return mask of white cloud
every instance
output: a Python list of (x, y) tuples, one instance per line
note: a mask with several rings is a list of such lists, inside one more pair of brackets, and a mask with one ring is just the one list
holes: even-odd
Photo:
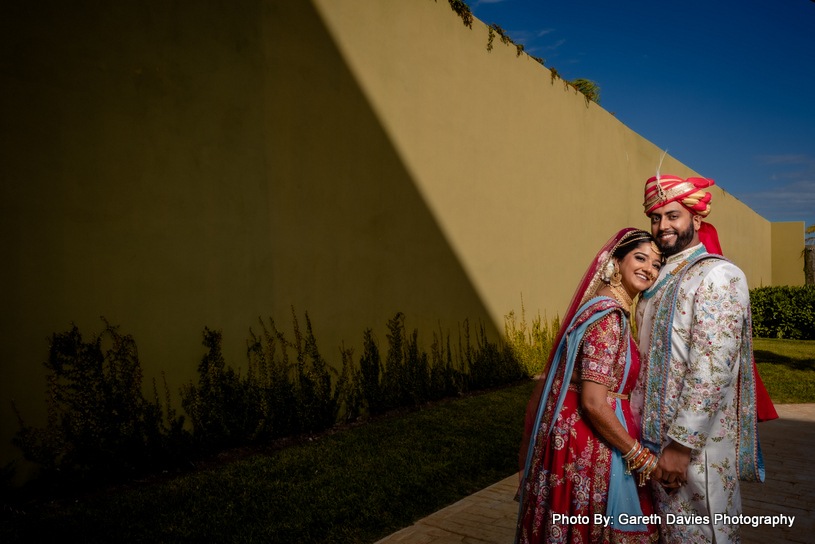
[(737, 198), (749, 206), (763, 217), (771, 221), (807, 221), (808, 224), (812, 222), (815, 215), (815, 179), (795, 181), (785, 185), (767, 188), (766, 190), (734, 193)]
[(524, 43), (534, 38), (533, 33), (529, 31), (519, 30), (507, 30), (506, 33), (510, 38), (517, 43)]
[(553, 29), (549, 28), (551, 29), (546, 29), (538, 31), (537, 33), (537, 37), (541, 37), (545, 35), (554, 31), (556, 29)]
[(809, 179), (815, 179), (815, 158), (805, 154), (786, 154), (782, 155), (763, 155), (755, 157), (761, 166), (770, 166), (773, 171), (770, 177), (771, 180), (790, 179), (796, 179), (800, 180)]
[(792, 154), (786, 154), (782, 155), (761, 155), (756, 157), (761, 164), (769, 165), (770, 164), (804, 164), (815, 165), (815, 159), (803, 154), (796, 155)]
[(554, 50), (564, 44), (566, 40), (564, 39), (560, 39), (562, 40), (559, 40), (553, 45), (543, 47), (542, 50), (546, 51), (547, 50)]

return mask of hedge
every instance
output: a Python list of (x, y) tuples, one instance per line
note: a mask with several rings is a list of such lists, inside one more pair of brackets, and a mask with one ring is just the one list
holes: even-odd
[(809, 285), (796, 287), (788, 286), (756, 288), (750, 291), (752, 311), (753, 333), (755, 337), (815, 340), (815, 286)]

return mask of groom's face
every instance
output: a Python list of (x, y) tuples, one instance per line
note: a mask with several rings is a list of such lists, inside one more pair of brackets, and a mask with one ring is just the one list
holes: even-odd
[(698, 242), (697, 232), (701, 224), (701, 218), (693, 214), (678, 202), (671, 202), (662, 207), (655, 210), (650, 214), (652, 233), (665, 257), (670, 256), (680, 252)]

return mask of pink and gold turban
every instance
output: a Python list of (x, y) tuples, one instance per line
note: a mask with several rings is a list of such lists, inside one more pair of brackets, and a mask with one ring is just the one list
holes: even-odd
[(706, 178), (691, 178), (685, 179), (671, 175), (662, 175), (658, 177), (652, 177), (646, 183), (644, 205), (645, 214), (650, 215), (654, 210), (671, 202), (677, 201), (694, 214), (705, 217), (709, 214), (710, 210), (711, 193), (704, 190), (714, 185), (714, 181)]

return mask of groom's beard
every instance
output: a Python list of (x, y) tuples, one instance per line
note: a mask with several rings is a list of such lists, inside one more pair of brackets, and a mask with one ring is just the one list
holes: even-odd
[(677, 234), (676, 239), (673, 244), (667, 244), (657, 243), (665, 258), (678, 253), (686, 249), (693, 239), (695, 232), (692, 220), (688, 228), (684, 231), (679, 231), (674, 229), (670, 229), (665, 231), (659, 231), (657, 235), (657, 240), (660, 240), (661, 234), (674, 232)]

